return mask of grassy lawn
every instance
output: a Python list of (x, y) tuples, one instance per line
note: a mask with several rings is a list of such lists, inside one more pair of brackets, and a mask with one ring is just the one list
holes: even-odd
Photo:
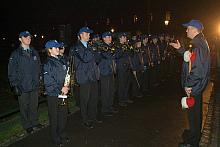
[[(17, 113), (7, 118), (7, 120), (0, 122), (0, 146), (6, 146), (10, 144), (15, 141), (27, 136), (28, 135), (22, 127), (20, 123), (20, 113)], [(49, 125), (48, 124), (48, 114), (47, 103), (41, 103), (39, 107), (39, 122), (45, 126)], [(72, 113), (77, 109), (75, 106), (75, 100), (72, 99), (74, 98), (71, 98), (69, 104), (70, 112)]]

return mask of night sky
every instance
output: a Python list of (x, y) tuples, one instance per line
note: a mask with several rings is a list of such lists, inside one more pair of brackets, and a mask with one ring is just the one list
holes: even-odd
[(157, 25), (164, 22), (165, 16), (165, 12), (170, 10), (171, 14), (171, 21), (172, 25), (181, 26), (181, 24), (191, 19), (199, 19), (205, 24), (206, 31), (213, 32), (217, 29), (217, 25), (220, 25), (220, 0), (137, 0), (133, 1), (129, 0), (37, 0), (33, 1), (29, 0), (17, 1), (11, 1), (7, 0), (9, 1), (2, 2), (0, 7), (1, 31), (9, 29), (10, 31), (12, 27), (27, 24), (71, 24), (77, 26), (83, 25), (87, 20), (89, 25), (97, 23), (97, 21), (106, 20), (106, 18), (110, 18), (112, 25), (115, 22), (120, 21), (120, 18), (123, 18), (125, 22), (128, 21), (132, 21), (133, 14), (141, 18), (145, 19), (151, 12), (153, 16), (153, 21), (152, 25)]

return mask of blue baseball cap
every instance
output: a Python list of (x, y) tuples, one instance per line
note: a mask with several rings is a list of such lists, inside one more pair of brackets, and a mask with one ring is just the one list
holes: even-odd
[(198, 20), (193, 20), (189, 21), (188, 23), (186, 23), (182, 25), (186, 27), (190, 26), (194, 27), (200, 30), (203, 30), (204, 28), (202, 23)]
[(118, 36), (120, 39), (122, 36), (126, 37), (127, 35), (127, 34), (123, 32), (124, 33), (120, 33)]
[(58, 47), (63, 48), (68, 46), (63, 42), (59, 42), (60, 46)]
[(110, 32), (106, 32), (102, 33), (102, 38), (105, 38), (107, 36), (112, 36), (112, 33)]
[(79, 30), (78, 34), (80, 34), (84, 32), (89, 33), (93, 33), (93, 29), (92, 31), (89, 27), (83, 27)]
[(29, 33), (31, 32), (25, 31), (21, 32), (20, 31), (19, 38), (24, 37), (33, 36)]
[(54, 40), (48, 40), (50, 41), (46, 42), (45, 47), (47, 49), (55, 47), (58, 48), (60, 47), (60, 43), (59, 45), (58, 41)]
[(101, 36), (99, 34), (95, 34), (94, 33), (93, 38), (99, 38)]

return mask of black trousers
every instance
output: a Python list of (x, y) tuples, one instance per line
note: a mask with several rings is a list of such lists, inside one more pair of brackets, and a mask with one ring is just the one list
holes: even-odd
[(80, 86), (80, 105), (81, 115), (84, 123), (90, 121), (95, 120), (97, 116), (97, 112), (98, 96), (98, 83), (96, 82), (90, 82), (92, 83), (82, 84)]
[(117, 78), (118, 82), (118, 92), (119, 102), (123, 102), (127, 101), (129, 97), (128, 96), (129, 87), (130, 81), (129, 77), (130, 73), (130, 71), (118, 71), (117, 76), (118, 80)]
[(142, 75), (140, 80), (142, 92), (143, 91), (149, 90), (150, 86), (150, 81), (149, 83), (150, 75), (150, 71), (149, 70), (151, 69), (147, 68), (149, 69), (146, 69)]
[(196, 95), (192, 96), (195, 98), (195, 105), (188, 110), (188, 114), (189, 128), (189, 135), (186, 140), (185, 142), (186, 142), (193, 145), (195, 147), (199, 147), (199, 144), (201, 136), (202, 120), (202, 94), (198, 94), (200, 95)]
[(37, 90), (35, 91), (24, 93), (22, 93), (21, 96), (18, 96), (19, 108), (20, 108), (21, 120), (22, 125), (24, 129), (27, 129), (32, 127), (38, 124), (39, 123), (38, 120), (38, 92)]
[(101, 94), (102, 110), (101, 108), (102, 113), (109, 112), (111, 112), (113, 109), (113, 105), (114, 89), (114, 78), (112, 74), (111, 75), (105, 76), (101, 76), (100, 79), (100, 84)]
[(49, 116), (50, 130), (52, 139), (55, 144), (57, 144), (61, 143), (62, 139), (65, 139), (66, 137), (65, 129), (67, 121), (67, 115), (68, 111), (67, 110), (67, 106), (60, 106), (58, 101), (58, 97), (53, 96), (49, 96), (47, 97), (48, 103), (48, 110)]

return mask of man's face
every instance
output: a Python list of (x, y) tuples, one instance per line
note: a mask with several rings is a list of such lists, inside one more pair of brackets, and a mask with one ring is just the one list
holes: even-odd
[(110, 44), (112, 41), (112, 36), (107, 36), (103, 38), (103, 41), (108, 44)]
[(88, 42), (90, 37), (90, 33), (82, 32), (80, 35), (81, 40), (87, 42)]
[(153, 38), (153, 43), (156, 44), (158, 40), (157, 38)]
[(189, 26), (188, 26), (186, 30), (187, 36), (188, 38), (192, 39), (196, 36), (197, 30), (195, 27)]
[(61, 55), (64, 54), (65, 50), (64, 46), (63, 48), (59, 48), (59, 51)]
[(119, 38), (120, 42), (121, 44), (122, 42), (122, 44), (127, 42), (127, 37), (126, 36), (122, 36)]
[(21, 36), (23, 37), (19, 38), (20, 42), (24, 45), (30, 45), (31, 41), (31, 36), (26, 36), (28, 37)]
[(141, 47), (141, 41), (137, 42), (136, 41), (135, 47), (136, 45), (136, 49)]
[(148, 42), (148, 38), (144, 38), (143, 41), (144, 44)]

